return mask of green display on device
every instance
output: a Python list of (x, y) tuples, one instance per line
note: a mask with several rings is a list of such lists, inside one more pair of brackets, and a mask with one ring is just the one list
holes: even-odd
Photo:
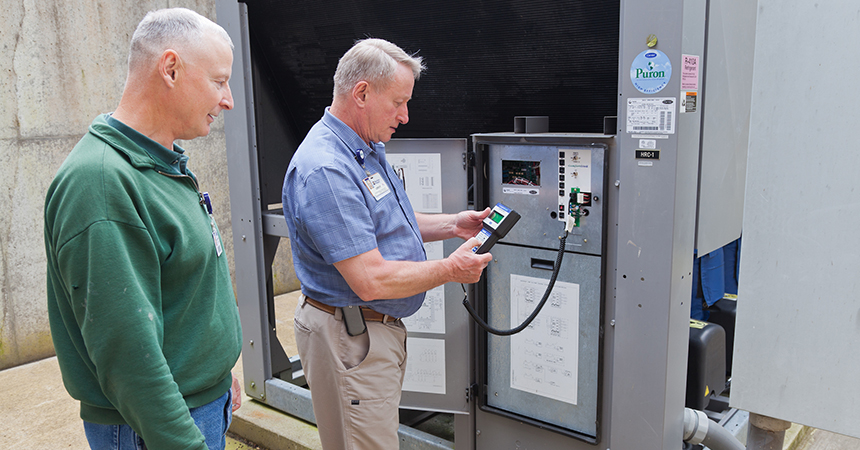
[(521, 216), (515, 211), (501, 203), (497, 203), (493, 208), (488, 216), (483, 220), (482, 229), (475, 237), (482, 243), (479, 246), (473, 247), (472, 251), (478, 254), (487, 253), (498, 240), (504, 238), (509, 231), (517, 222)]

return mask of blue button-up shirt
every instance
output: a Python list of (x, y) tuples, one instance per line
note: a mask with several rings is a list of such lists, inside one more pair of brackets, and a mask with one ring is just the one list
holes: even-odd
[[(304, 295), (332, 306), (365, 305), (381, 313), (397, 317), (406, 317), (419, 310), (424, 298), (424, 293), (401, 299), (362, 301), (351, 289), (333, 264), (377, 248), (385, 260), (424, 261), (426, 257), (415, 215), (402, 184), (385, 158), (384, 145), (378, 142), (369, 147), (355, 132), (326, 109), (323, 118), (313, 126), (291, 160), (285, 178), (282, 197), (285, 218), (289, 229), (294, 267)], [(362, 180), (378, 173), (391, 191), (376, 199)]]

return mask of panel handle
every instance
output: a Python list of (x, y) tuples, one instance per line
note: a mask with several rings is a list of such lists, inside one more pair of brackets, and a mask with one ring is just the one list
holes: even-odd
[(540, 269), (552, 271), (554, 270), (554, 262), (550, 260), (541, 259), (535, 258), (531, 258), (531, 267), (536, 269)]

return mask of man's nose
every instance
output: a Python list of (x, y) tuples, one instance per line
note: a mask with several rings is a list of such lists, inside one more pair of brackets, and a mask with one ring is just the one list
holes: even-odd
[(397, 120), (398, 120), (400, 124), (406, 124), (409, 120), (408, 112), (408, 108), (406, 104), (402, 105), (398, 112)]
[(234, 105), (233, 101), (232, 92), (230, 88), (229, 84), (227, 84), (226, 95), (222, 99), (220, 103), (223, 109), (228, 110), (232, 109)]

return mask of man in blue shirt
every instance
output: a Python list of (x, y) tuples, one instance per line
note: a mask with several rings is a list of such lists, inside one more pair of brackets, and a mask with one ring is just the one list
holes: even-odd
[[(295, 325), (297, 345), (310, 388), (323, 449), (398, 449), (398, 409), (406, 359), (406, 329), (400, 319), (419, 310), (426, 291), (447, 282), (476, 283), (492, 257), (488, 254), (478, 255), (470, 250), (479, 243), (474, 237), (490, 210), (428, 215), (414, 212), (399, 179), (385, 159), (384, 143), (390, 140), (397, 127), (408, 122), (407, 102), (411, 99), (413, 86), (424, 68), (421, 57), (410, 56), (394, 44), (380, 39), (366, 39), (355, 44), (340, 60), (334, 78), (334, 96), (322, 119), (314, 125), (296, 152), (285, 176), (283, 195), (284, 214), (289, 228), (295, 271), (302, 285), (302, 296), (296, 311)], [(455, 237), (468, 240), (444, 260), (427, 261), (422, 243)]]

